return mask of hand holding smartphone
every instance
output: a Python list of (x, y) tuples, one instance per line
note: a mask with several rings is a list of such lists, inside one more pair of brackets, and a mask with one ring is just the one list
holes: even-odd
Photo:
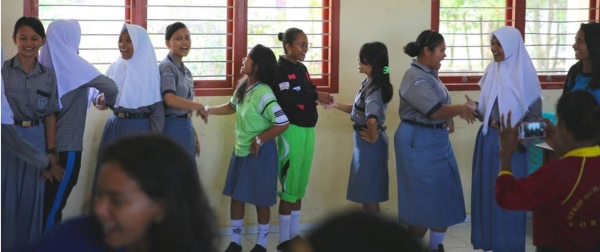
[(546, 137), (545, 126), (545, 122), (525, 122), (521, 124), (519, 131), (519, 135), (520, 139), (537, 139), (544, 138)]

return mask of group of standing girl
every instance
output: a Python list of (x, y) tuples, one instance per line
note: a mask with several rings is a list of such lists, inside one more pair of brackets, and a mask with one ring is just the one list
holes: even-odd
[[(124, 24), (117, 42), (121, 55), (103, 75), (77, 53), (82, 32), (76, 20), (56, 20), (50, 24), (47, 33), (38, 18), (24, 17), (17, 21), (12, 38), (19, 52), (2, 66), (3, 93), (14, 117), (10, 119), (3, 117), (3, 134), (6, 125), (15, 124), (9, 129), (19, 133), (29, 148), (18, 145), (18, 137), (6, 143), (10, 148), (2, 148), (2, 250), (23, 247), (61, 220), (61, 212), (72, 189), (76, 184), (81, 161), (83, 131), (90, 101), (98, 108), (113, 110), (102, 134), (100, 149), (124, 137), (151, 132), (166, 134), (187, 150), (190, 158), (200, 154), (200, 146), (191, 121), (194, 111), (206, 121), (209, 115), (227, 115), (236, 113), (236, 141), (225, 183), (223, 194), (231, 197), (231, 242), (226, 251), (240, 251), (245, 202), (256, 206), (259, 224), (257, 243), (252, 251), (265, 251), (271, 207), (280, 196), (279, 217), (280, 238), (278, 250), (289, 251), (291, 242), (298, 238), (301, 204), (306, 192), (314, 151), (317, 104), (350, 114), (354, 130), (354, 151), (350, 169), (347, 199), (362, 204), (365, 211), (376, 214), (380, 203), (388, 200), (388, 141), (385, 123), (387, 106), (393, 96), (387, 47), (379, 42), (366, 43), (359, 49), (358, 71), (366, 75), (352, 104), (337, 102), (330, 93), (318, 92), (303, 61), (309, 48), (308, 38), (301, 29), (291, 28), (278, 35), (285, 52), (278, 60), (272, 50), (257, 44), (242, 61), (240, 73), (244, 75), (228, 103), (211, 107), (194, 101), (193, 75), (182, 61), (191, 49), (190, 30), (181, 22), (168, 25), (164, 40), (170, 52), (157, 67), (154, 49), (146, 30), (140, 26)], [(537, 121), (541, 116), (541, 90), (538, 78), (519, 31), (511, 27), (503, 27), (491, 33), (490, 42), (495, 59), (487, 68), (480, 82), (482, 91), (478, 103), (468, 97), (465, 104), (452, 105), (449, 92), (437, 76), (447, 48), (443, 36), (435, 31), (425, 31), (404, 48), (405, 53), (414, 58), (399, 87), (401, 121), (394, 136), (398, 185), (399, 218), (419, 240), (430, 230), (429, 249), (443, 251), (442, 241), (447, 227), (465, 221), (465, 207), (458, 167), (448, 135), (454, 131), (453, 117), (459, 116), (471, 124), (478, 118), (483, 124), (478, 134), (473, 162), (472, 217), (472, 243), (476, 249), (500, 251), (519, 251), (524, 249), (525, 213), (501, 210), (493, 199), (494, 180), (499, 169), (498, 130), (501, 115), (512, 110), (512, 121)], [(597, 40), (598, 23), (583, 24), (574, 46), (579, 62), (569, 72), (566, 89), (587, 89), (597, 93), (598, 49), (587, 42)], [(527, 141), (512, 157), (513, 171), (516, 177), (527, 176)], [(22, 153), (36, 151), (47, 154), (47, 158), (33, 158)], [(277, 193), (277, 179), (282, 189)]]
[[(414, 236), (420, 239), (430, 230), (429, 249), (443, 251), (442, 241), (447, 227), (464, 221), (465, 215), (463, 194), (456, 161), (448, 137), (454, 130), (453, 117), (459, 116), (471, 124), (476, 118), (483, 123), (477, 135), (473, 159), (471, 210), (471, 239), (474, 249), (501, 251), (525, 251), (526, 212), (506, 210), (499, 207), (495, 199), (495, 182), (500, 170), (500, 148), (499, 135), (502, 115), (507, 116), (515, 124), (520, 121), (540, 121), (542, 114), (542, 93), (538, 76), (531, 59), (524, 45), (522, 34), (513, 27), (501, 27), (491, 33), (490, 42), (493, 60), (486, 69), (480, 81), (481, 91), (478, 103), (466, 96), (468, 102), (463, 105), (451, 105), (449, 93), (437, 76), (445, 55), (446, 44), (442, 35), (434, 31), (423, 31), (414, 42), (409, 43), (404, 49), (409, 56), (416, 57), (405, 74), (400, 87), (400, 114), (401, 122), (394, 137), (397, 165), (399, 217), (402, 223), (406, 223)], [(594, 95), (600, 102), (598, 80), (600, 73), (600, 23), (581, 24), (573, 46), (578, 63), (573, 66), (569, 72), (564, 92), (574, 90), (586, 90)], [(519, 144), (519, 148), (511, 157), (512, 174), (516, 179), (528, 176), (528, 149), (532, 141), (525, 140)]]

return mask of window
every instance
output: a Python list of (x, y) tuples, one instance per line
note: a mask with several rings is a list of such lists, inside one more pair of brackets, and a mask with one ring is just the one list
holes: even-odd
[(297, 27), (304, 30), (312, 45), (305, 62), (311, 73), (313, 81), (320, 90), (334, 93), (338, 92), (339, 22), (339, 0), (218, 0), (205, 1), (189, 0), (106, 0), (101, 3), (93, 0), (24, 0), (24, 15), (38, 15), (46, 26), (54, 19), (79, 19), (83, 33), (80, 51), (83, 57), (103, 71), (119, 56), (116, 43), (123, 21), (146, 27), (155, 48), (158, 61), (162, 60), (168, 52), (163, 39), (167, 25), (177, 21), (184, 22), (192, 34), (192, 49), (184, 61), (194, 76), (196, 95), (231, 95), (240, 76), (241, 60), (252, 46), (259, 43), (272, 48), (276, 55), (282, 54), (281, 44), (277, 39), (277, 34), (290, 27)]
[(598, 0), (484, 0), (472, 2), (467, 6), (463, 0), (432, 0), (432, 29), (438, 31), (444, 35), (447, 45), (447, 57), (443, 67), (440, 72), (440, 77), (450, 90), (479, 90), (477, 83), (492, 57), (489, 47), (489, 36), (492, 31), (502, 26), (509, 25), (513, 26), (520, 30), (524, 37), (525, 45), (536, 68), (544, 89), (555, 89), (562, 88), (567, 71), (575, 61), (572, 46), (576, 32), (579, 28), (580, 23), (586, 23), (598, 19)]
[(120, 29), (125, 21), (124, 10), (126, 8), (124, 0), (106, 0), (100, 5), (94, 0), (67, 1), (53, 0), (39, 0), (39, 17), (46, 28), (53, 21), (57, 19), (74, 19), (78, 20), (81, 28), (82, 34), (79, 51), (80, 55), (87, 60), (104, 73), (108, 67), (119, 55), (117, 47), (117, 42)]

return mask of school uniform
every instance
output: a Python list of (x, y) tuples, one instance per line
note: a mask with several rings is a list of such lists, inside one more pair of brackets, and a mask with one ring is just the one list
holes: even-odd
[[(109, 117), (104, 128), (99, 148), (99, 157), (106, 146), (124, 137), (150, 133), (162, 134), (164, 127), (164, 107), (160, 91), (160, 77), (155, 52), (149, 37), (145, 29), (137, 25), (125, 24), (122, 30), (127, 30), (133, 43), (134, 51), (132, 58), (126, 60), (119, 57), (107, 70), (106, 75), (115, 81), (119, 90), (114, 106), (109, 107), (113, 112)], [(99, 169), (99, 164), (97, 164), (92, 187), (92, 197), (95, 192), (95, 186)]]
[[(494, 202), (494, 184), (500, 168), (500, 158), (498, 154), (500, 150), (499, 132), (490, 126), (492, 121), (500, 124), (501, 114), (507, 115), (511, 110), (511, 123), (516, 124), (519, 120), (530, 121), (539, 121), (542, 115), (541, 87), (537, 73), (524, 45), (520, 32), (512, 27), (503, 27), (491, 33), (490, 40), (495, 36), (501, 43), (506, 57), (503, 61), (490, 63), (479, 83), (481, 90), (478, 106), (479, 119), (484, 122), (477, 135), (476, 145), (473, 156), (472, 174), (471, 207), (472, 236), (471, 240), (474, 249), (514, 252), (525, 252), (526, 212), (522, 211), (508, 211), (501, 208)], [(529, 172), (529, 154), (527, 150), (531, 141), (524, 141), (520, 146), (519, 151), (511, 156), (511, 165), (515, 177), (520, 178), (528, 176)]]
[[(569, 71), (567, 75), (567, 79), (564, 86), (563, 93), (568, 91), (585, 90), (591, 93), (596, 99), (600, 104), (600, 88), (593, 90), (588, 87), (591, 80), (592, 74), (586, 74), (582, 72), (577, 72), (578, 67), (576, 67), (579, 63), (572, 66)], [(576, 75), (573, 83), (570, 78), (572, 75)]]
[[(27, 161), (3, 148), (2, 157), (2, 250), (18, 249), (37, 239), (41, 233), (43, 210), (44, 180), (40, 179), (41, 170), (45, 168)], [(17, 56), (7, 60), (2, 68), (2, 76), (4, 83), (6, 99), (13, 111), (15, 128), (25, 141), (42, 153), (46, 153), (46, 139), (44, 127), (44, 117), (53, 115), (58, 109), (57, 100), (57, 82), (55, 72), (36, 62), (34, 67), (29, 73), (25, 73)]]
[[(494, 193), (495, 179), (500, 169), (500, 158), (498, 154), (500, 150), (499, 131), (489, 126), (491, 121), (500, 122), (500, 113), (496, 102), (491, 111), (490, 119), (487, 123), (489, 128), (487, 134), (483, 134), (483, 124), (477, 134), (473, 158), (472, 175), (471, 206), (472, 242), (474, 249), (501, 251), (510, 251), (511, 249), (524, 248), (526, 233), (526, 212), (506, 210), (498, 206), (494, 200)], [(532, 141), (525, 141), (511, 157), (511, 164), (515, 178), (523, 178), (529, 175), (529, 153), (526, 148)], [(522, 121), (539, 121), (542, 113), (542, 99), (537, 99), (529, 108)], [(478, 120), (483, 121), (483, 112), (479, 111)]]
[(265, 142), (260, 148), (257, 157), (250, 154), (250, 148), (256, 137), (273, 126), (282, 126), (290, 123), (279, 105), (269, 85), (259, 82), (247, 88), (244, 100), (239, 104), (236, 99), (237, 90), (228, 102), (236, 111), (236, 141), (225, 183), (223, 194), (239, 201), (259, 206), (269, 207), (276, 203), (277, 191), (277, 170), (278, 166), (277, 147), (274, 139)]
[(466, 216), (463, 193), (457, 164), (453, 150), (450, 143), (446, 120), (435, 120), (428, 117), (444, 105), (451, 105), (451, 99), (448, 91), (438, 78), (436, 70), (430, 69), (414, 59), (402, 80), (399, 92), (401, 100), (399, 110), (401, 121), (395, 133), (394, 140), (397, 173), (398, 191), (399, 220), (406, 225), (435, 229), (448, 227), (464, 221)]
[(287, 60), (284, 56), (280, 56), (278, 63), (278, 73), (272, 85), (273, 91), (284, 112), (289, 119), (290, 124), (287, 130), (277, 137), (279, 156), (279, 178), (282, 188), (278, 193), (279, 197), (286, 202), (294, 203), (298, 200), (304, 197), (308, 183), (314, 152), (315, 136), (315, 132), (314, 128), (318, 119), (316, 104), (318, 97), (316, 86), (312, 84), (310, 76), (305, 65), (300, 62), (293, 63)]
[[(354, 131), (353, 135), (354, 143), (354, 149), (350, 171), (347, 193), (347, 199), (354, 202), (367, 204), (383, 202), (389, 200), (388, 182), (389, 184), (388, 165), (388, 142), (385, 123), (385, 112), (388, 104), (384, 104), (380, 88), (370, 92), (364, 88), (369, 85), (371, 80), (365, 79), (362, 83), (361, 89), (357, 93), (351, 113), (351, 119)], [(372, 118), (377, 120), (379, 132), (378, 140), (374, 143), (370, 143), (361, 138), (360, 129), (366, 129), (367, 120)]]
[(58, 85), (59, 105), (60, 109), (57, 114), (56, 146), (59, 156), (59, 164), (66, 169), (62, 181), (46, 181), (44, 201), (44, 230), (47, 231), (62, 220), (62, 211), (73, 188), (77, 184), (81, 163), (81, 159), (83, 148), (83, 138), (87, 114), (90, 104), (90, 94), (92, 88), (104, 93), (106, 103), (111, 106), (115, 104), (118, 89), (114, 81), (103, 75), (92, 65), (78, 55), (79, 42), (81, 37), (81, 30), (77, 20), (59, 20), (54, 21), (48, 26), (46, 43), (40, 53), (39, 61), (45, 66), (54, 70), (57, 76)]
[[(159, 65), (161, 80), (161, 90), (162, 96), (170, 92), (178, 97), (185, 99), (189, 101), (193, 101), (194, 95), (193, 77), (189, 69), (182, 63), (179, 65), (170, 53), (162, 61)], [(189, 152), (190, 156), (195, 160), (195, 136), (191, 118), (194, 111), (177, 109), (165, 105), (165, 119), (164, 134), (181, 145), (185, 149)]]
[(559, 159), (545, 164), (529, 177), (517, 179), (508, 171), (500, 172), (496, 180), (495, 193), (495, 201), (503, 208), (510, 210), (533, 211), (533, 244), (538, 247), (538, 251), (600, 251), (600, 193), (600, 147), (596, 146), (576, 149), (569, 152)]
[(49, 159), (44, 152), (39, 151), (23, 139), (22, 137), (17, 131), (14, 124), (13, 114), (9, 104), (4, 93), (4, 83), (2, 80), (1, 91), (2, 98), (1, 131), (1, 142), (2, 150), (5, 151), (10, 152), (10, 155), (15, 155), (29, 163), (41, 167), (46, 167), (49, 163)]

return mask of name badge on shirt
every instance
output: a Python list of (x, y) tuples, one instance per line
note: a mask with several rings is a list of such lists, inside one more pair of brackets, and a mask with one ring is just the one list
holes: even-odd
[(289, 89), (290, 85), (289, 82), (283, 82), (279, 84), (280, 90), (285, 90)]

